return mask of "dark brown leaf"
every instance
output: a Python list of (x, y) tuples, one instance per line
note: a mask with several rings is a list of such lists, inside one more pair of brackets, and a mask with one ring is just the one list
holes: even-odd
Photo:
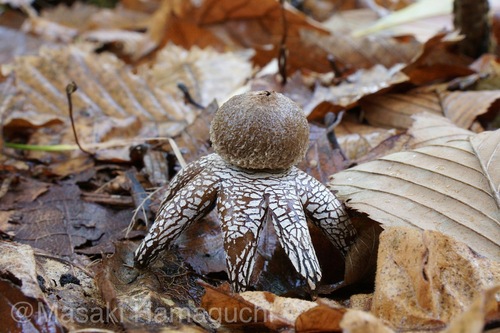
[(6, 233), (10, 232), (14, 234), (14, 240), (42, 249), (57, 255), (68, 256), (78, 252), (92, 253), (113, 252), (113, 246), (112, 241), (122, 238), (132, 215), (130, 210), (115, 211), (96, 204), (83, 202), (80, 198), (80, 191), (76, 185), (67, 184), (62, 186), (56, 185), (51, 186), (48, 192), (38, 198), (35, 202), (23, 204), (11, 218), (8, 224), (8, 230), (1, 230)]
[(422, 85), (427, 83), (440, 82), (461, 76), (465, 76), (475, 73), (467, 66), (471, 63), (471, 59), (457, 54), (456, 47), (458, 39), (444, 34), (439, 34), (425, 43), (424, 48), (420, 55), (412, 63), (405, 67), (403, 71), (409, 78), (411, 82), (417, 85)]

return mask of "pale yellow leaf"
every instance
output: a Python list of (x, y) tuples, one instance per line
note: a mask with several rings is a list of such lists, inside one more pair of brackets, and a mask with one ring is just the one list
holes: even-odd
[(439, 330), (444, 328), (457, 316), (464, 312), (483, 291), (500, 282), (500, 264), (496, 262), (480, 256), (469, 248), (468, 245), (436, 231), (422, 231), (407, 227), (387, 228), (381, 235), (378, 255), (376, 284), (371, 310), (373, 314), (387, 322), (398, 331), (421, 330)]
[(452, 13), (452, 0), (442, 0), (438, 1), (432, 0), (422, 0), (384, 17), (379, 20), (372, 26), (358, 30), (352, 33), (355, 36), (361, 36), (378, 32), (385, 29), (404, 23), (423, 18)]
[(337, 191), (339, 196), (346, 201), (347, 206), (368, 214), (374, 220), (381, 223), (383, 227), (396, 226), (411, 226), (421, 229), (437, 230), (461, 240), (483, 255), (496, 260), (500, 260), (500, 208), (495, 198), (488, 176), (483, 169), (481, 160), (488, 161), (490, 156), (497, 156), (490, 148), (500, 146), (500, 136), (494, 132), (486, 132), (480, 137), (485, 157), (478, 158), (468, 137), (464, 137), (389, 155), (384, 157), (335, 174), (330, 184), (331, 188)]

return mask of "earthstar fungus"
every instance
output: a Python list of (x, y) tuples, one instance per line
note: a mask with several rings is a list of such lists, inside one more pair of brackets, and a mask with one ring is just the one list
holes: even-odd
[(150, 263), (180, 235), (189, 225), (209, 212), (215, 205), (220, 219), (226, 257), (227, 272), (234, 291), (242, 291), (251, 287), (259, 239), (267, 223), (271, 223), (282, 247), (299, 274), (305, 278), (311, 290), (315, 290), (321, 278), (321, 272), (308, 229), (307, 219), (319, 227), (326, 236), (345, 256), (357, 234), (341, 202), (321, 183), (294, 166), (303, 158), (308, 146), (309, 130), (308, 123), (300, 107), (282, 94), (266, 91), (257, 91), (234, 96), (219, 108), (212, 122), (210, 136), (215, 152), (189, 164), (174, 177), (164, 198), (154, 223), (135, 253), (136, 266), (143, 267)]

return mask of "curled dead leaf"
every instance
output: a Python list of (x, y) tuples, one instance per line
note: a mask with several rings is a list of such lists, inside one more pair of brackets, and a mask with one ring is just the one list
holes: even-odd
[(429, 230), (421, 231), (413, 228), (403, 227), (393, 227), (386, 230), (380, 235), (376, 283), (372, 306), (372, 312), (378, 317), (387, 321), (397, 330), (411, 330), (442, 329), (450, 323), (452, 319), (466, 310), (476, 297), (480, 295), (482, 291), (500, 282), (500, 265), (496, 262), (480, 256), (466, 245), (438, 232)]

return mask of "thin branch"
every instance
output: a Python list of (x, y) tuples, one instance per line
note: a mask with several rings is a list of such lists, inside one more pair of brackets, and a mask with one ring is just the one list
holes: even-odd
[(325, 115), (325, 124), (327, 127), (326, 131), (328, 140), (334, 150), (338, 150), (343, 158), (347, 161), (348, 159), (338, 142), (335, 132), (335, 127), (339, 125), (343, 117), (345, 111), (341, 111), (337, 116), (335, 113), (330, 112)]
[(85, 153), (93, 157), (95, 155), (83, 148), (79, 142), (78, 136), (76, 130), (73, 113), (72, 97), (70, 96), (78, 89), (75, 82), (72, 82), (66, 86), (66, 94), (68, 102), (70, 120), (75, 140), (76, 143), (80, 150)]
[(281, 7), (282, 29), (283, 32), (281, 41), (280, 42), (278, 58), (279, 73), (282, 79), (282, 85), (286, 85), (287, 81), (287, 59), (288, 51), (286, 45), (288, 34), (288, 25), (286, 17), (285, 0), (280, 0)]
[(204, 109), (206, 108), (202, 105), (196, 102), (192, 97), (187, 86), (183, 83), (178, 83), (177, 86), (178, 88), (184, 95), (185, 102), (193, 105), (194, 106), (199, 109)]

